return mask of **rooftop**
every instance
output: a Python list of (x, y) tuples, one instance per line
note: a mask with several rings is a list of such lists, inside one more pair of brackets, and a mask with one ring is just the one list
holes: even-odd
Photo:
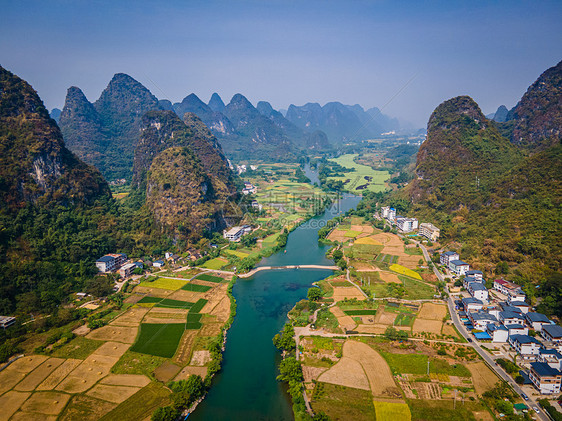
[(547, 316), (541, 313), (538, 313), (531, 312), (527, 313), (526, 318), (531, 322), (541, 322), (550, 323), (550, 321)]
[(525, 327), (524, 325), (515, 323), (517, 324), (511, 324), (504, 326), (508, 329), (524, 329)]
[(98, 259), (96, 262), (107, 262), (111, 261), (115, 259), (116, 258), (110, 255), (105, 255)]
[(508, 330), (505, 326), (501, 325), (496, 325), (491, 323), (487, 325), (488, 330), (492, 332), (497, 330), (501, 330), (506, 331)]
[(465, 262), (460, 260), (454, 260), (449, 263), (451, 263), (456, 266), (464, 265), (469, 266), (468, 263)]
[(531, 363), (531, 368), (540, 376), (557, 376), (562, 374), (560, 371), (550, 366), (546, 363), (542, 362), (535, 362)]
[(478, 282), (469, 282), (471, 283), (467, 286), (470, 288), (474, 291), (487, 291), (487, 289), (482, 283)]
[(482, 304), (484, 303), (480, 300), (473, 297), (466, 297), (468, 298), (464, 298), (461, 300), (463, 304)]
[(558, 325), (550, 324), (552, 325), (546, 325), (542, 327), (542, 330), (549, 334), (551, 336), (555, 338), (562, 338), (562, 327)]
[(470, 313), (470, 317), (474, 320), (484, 320), (497, 321), (496, 317), (488, 313), (484, 312), (472, 312), (474, 313)]
[(441, 254), (448, 256), (453, 255), (458, 255), (458, 253), (451, 251), (447, 251)]
[(541, 343), (536, 339), (527, 335), (521, 335), (518, 334), (514, 335), (510, 335), (510, 339), (511, 339), (518, 342), (522, 344), (535, 343), (541, 345)]

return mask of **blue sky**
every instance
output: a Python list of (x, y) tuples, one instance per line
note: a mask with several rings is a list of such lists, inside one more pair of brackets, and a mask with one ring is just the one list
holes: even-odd
[(139, 80), (158, 97), (178, 101), (193, 91), (206, 103), (213, 92), (218, 92), (226, 103), (238, 91), (255, 104), (260, 100), (270, 101), (275, 108), (285, 108), (290, 104), (337, 101), (369, 107), (385, 107), (383, 112), (424, 127), (433, 109), (441, 102), (454, 96), (468, 94), (478, 102), (485, 113), (493, 112), (500, 105), (514, 106), (531, 83), (545, 70), (562, 60), (562, 1), (341, 1), (234, 1), (99, 1), (95, 0), (19, 1), (0, 0), (0, 64), (31, 83), (49, 108), (63, 107), (67, 87), (74, 85), (82, 89), (90, 101), (96, 100), (115, 72), (124, 72)]

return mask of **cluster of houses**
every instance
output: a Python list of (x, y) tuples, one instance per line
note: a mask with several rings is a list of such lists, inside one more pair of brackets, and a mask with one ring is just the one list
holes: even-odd
[(251, 183), (247, 181), (245, 181), (244, 184), (244, 188), (242, 189), (242, 193), (245, 195), (252, 194), (256, 194), (257, 192), (257, 187), (255, 186)]
[[(466, 271), (454, 272), (465, 275), (463, 286), (471, 296), (464, 298), (457, 302), (458, 307), (462, 307), (463, 311), (459, 311), (459, 316), (467, 328), (472, 331), (476, 339), (483, 340), (489, 340), (494, 343), (507, 343), (525, 361), (530, 363), (529, 380), (541, 394), (553, 394), (560, 393), (562, 380), (562, 327), (556, 324), (543, 314), (532, 311), (530, 305), (525, 302), (526, 297), (520, 286), (511, 282), (501, 279), (494, 280), (493, 289), (507, 297), (505, 301), (495, 305), (488, 305), (488, 291), (484, 285), (485, 281), (481, 271), (472, 270), (468, 267)], [(441, 263), (446, 262), (451, 270), (467, 266), (464, 262), (458, 260), (458, 255), (452, 251), (441, 254)]]
[(388, 221), (391, 225), (395, 225), (402, 232), (406, 233), (418, 230), (418, 234), (427, 238), (431, 241), (435, 241), (439, 238), (440, 230), (431, 223), (423, 223), (419, 224), (418, 220), (415, 218), (404, 217), (396, 214), (396, 209), (391, 207), (381, 207), (381, 216)]
[(126, 254), (122, 253), (117, 253), (115, 254), (108, 254), (103, 256), (96, 261), (96, 266), (100, 272), (105, 273), (109, 273), (118, 272), (122, 278), (126, 278), (132, 275), (133, 271), (137, 268), (143, 268), (143, 262), (131, 262), (127, 263), (128, 258)]

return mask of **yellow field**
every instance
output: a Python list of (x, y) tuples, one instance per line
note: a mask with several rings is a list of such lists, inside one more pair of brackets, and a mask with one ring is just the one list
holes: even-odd
[(152, 288), (163, 289), (173, 291), (177, 290), (187, 284), (187, 280), (183, 280), (166, 278), (159, 278), (151, 282), (144, 281), (139, 284), (140, 287)]
[(376, 416), (376, 421), (411, 421), (411, 414), (408, 406), (406, 403), (396, 402), (388, 402), (374, 401), (375, 410)]
[(355, 241), (355, 244), (377, 245), (382, 245), (382, 243), (370, 237), (362, 237), (364, 238), (360, 238)]
[(394, 272), (408, 276), (419, 280), (422, 281), (422, 279), (419, 273), (415, 272), (414, 271), (403, 266), (396, 264), (394, 264), (390, 266), (390, 270), (394, 271)]

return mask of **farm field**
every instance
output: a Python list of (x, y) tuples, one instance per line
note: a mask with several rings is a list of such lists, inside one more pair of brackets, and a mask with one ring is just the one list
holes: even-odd
[(353, 154), (347, 154), (330, 160), (346, 168), (355, 169), (355, 171), (348, 173), (344, 173), (344, 175), (339, 177), (329, 177), (330, 180), (341, 181), (344, 183), (344, 189), (352, 193), (360, 194), (365, 191), (381, 192), (387, 190), (386, 180), (387, 182), (390, 176), (388, 171), (377, 171), (368, 166), (356, 163), (353, 159), (359, 155)]
[[(169, 403), (169, 390), (154, 380), (161, 366), (176, 367), (165, 381), (169, 381), (181, 371), (186, 379), (191, 372), (205, 376), (211, 360), (209, 351), (205, 348), (221, 331), (230, 314), (230, 299), (226, 293), (228, 286), (221, 278), (207, 273), (208, 278), (202, 281), (212, 285), (204, 293), (179, 290), (187, 281), (159, 278), (150, 283), (150, 289), (140, 283), (130, 295), (135, 299), (124, 305), (122, 312), (114, 311), (109, 313), (108, 324), (96, 329), (82, 329), (81, 334), (58, 348), (50, 355), (28, 355), (15, 361), (0, 373), (0, 404), (3, 410), (0, 418), (12, 421), (25, 420), (122, 420), (127, 421), (148, 420), (156, 408)], [(177, 300), (169, 297), (180, 293), (193, 294), (192, 301)], [(156, 291), (158, 295), (145, 295), (147, 290)], [(192, 354), (201, 356), (192, 359)], [(190, 361), (197, 365), (191, 368)]]
[[(356, 340), (313, 337), (305, 337), (301, 342), (303, 349), (303, 371), (306, 390), (315, 411), (323, 411), (332, 419), (364, 419), (366, 413), (371, 419), (392, 421), (401, 420), (490, 420), (487, 409), (476, 396), (493, 387), (497, 378), (490, 371), (491, 377), (485, 370), (483, 375), (476, 373), (484, 363), (477, 359), (464, 364), (450, 356), (439, 356), (436, 352), (439, 346), (420, 342), (410, 343), (402, 349), (396, 348), (397, 343), (381, 338), (360, 337)], [(457, 398), (462, 397), (464, 405), (454, 405), (455, 389)], [(426, 375), (428, 359), (430, 363), (430, 376)], [(428, 317), (429, 306), (421, 314)], [(363, 414), (358, 413), (359, 407)], [(475, 353), (472, 358), (478, 358)]]
[(227, 260), (223, 258), (216, 258), (209, 260), (201, 266), (208, 269), (212, 269), (219, 270), (221, 269), (228, 264)]
[(187, 283), (187, 281), (177, 279), (163, 278), (158, 278), (153, 281), (146, 281), (139, 284), (140, 287), (161, 289), (173, 291), (179, 289)]

